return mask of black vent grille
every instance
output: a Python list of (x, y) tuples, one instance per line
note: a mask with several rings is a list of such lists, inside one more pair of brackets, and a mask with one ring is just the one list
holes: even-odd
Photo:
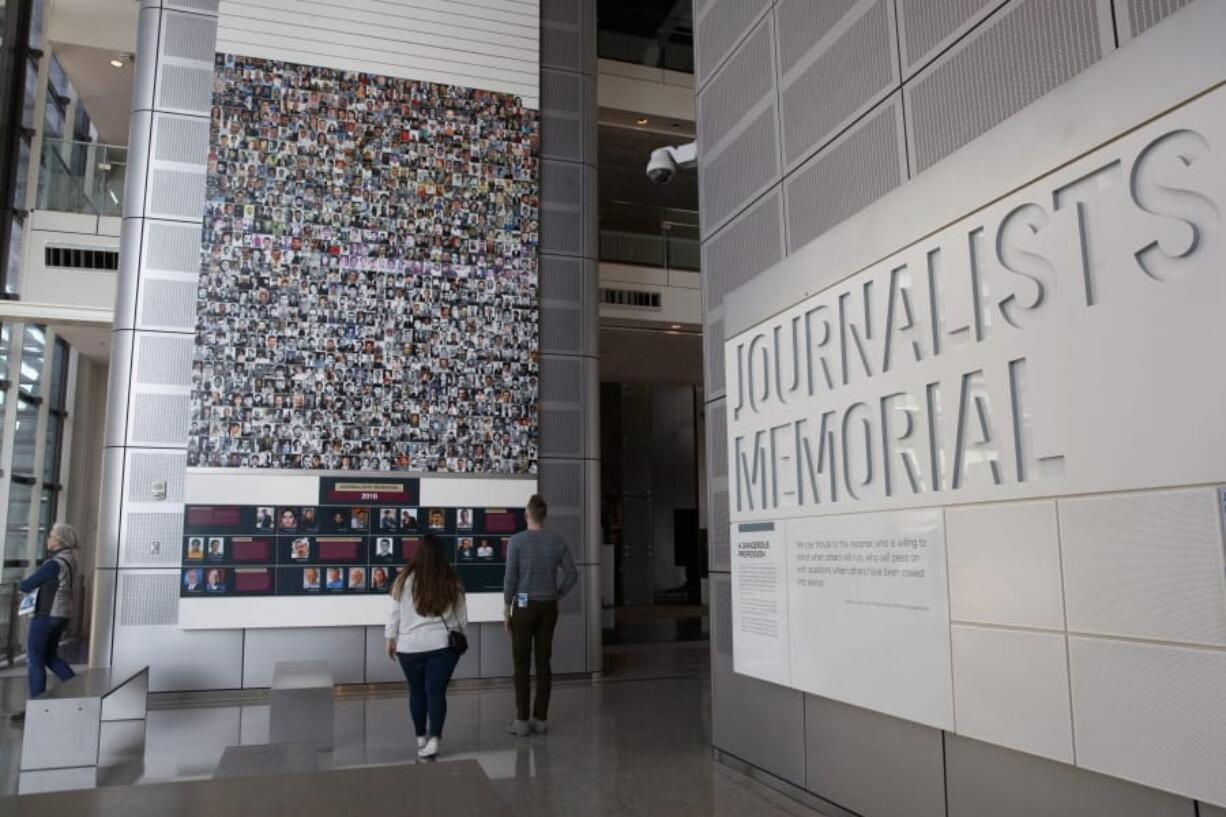
[(601, 303), (624, 307), (651, 309), (661, 309), (661, 293), (638, 290), (601, 288), (600, 293)]
[(46, 267), (74, 269), (117, 271), (119, 266), (119, 252), (114, 250), (86, 249), (69, 247), (53, 246), (47, 245), (45, 249), (45, 255), (44, 262)]

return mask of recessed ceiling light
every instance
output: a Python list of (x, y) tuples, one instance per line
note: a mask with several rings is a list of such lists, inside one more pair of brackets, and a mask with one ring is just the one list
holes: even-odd
[(126, 64), (124, 60), (119, 58), (113, 58), (108, 62), (111, 66), (117, 69), (123, 68)]
[(637, 124), (641, 126), (648, 124), (649, 120), (646, 118), (640, 118), (636, 120)]
[(674, 330), (678, 330), (682, 329), (682, 325), (680, 324), (675, 324), (675, 323), (670, 325), (670, 329)]

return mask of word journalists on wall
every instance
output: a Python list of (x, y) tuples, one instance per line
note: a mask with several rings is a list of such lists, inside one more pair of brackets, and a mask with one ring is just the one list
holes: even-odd
[(534, 473), (537, 467), (538, 323), (537, 286), (539, 127), (537, 114), (512, 95), (289, 63), (217, 55), (188, 457), (192, 466), (386, 470), (429, 472)]
[[(1028, 357), (1039, 344), (1066, 329), (1073, 338), (1086, 310), (1136, 309), (1145, 299), (1107, 297), (1122, 287), (1175, 286), (1205, 272), (1201, 247), (1217, 240), (1223, 225), (1207, 174), (1215, 166), (1208, 140), (1193, 130), (1174, 130), (1152, 140), (1129, 162), (1111, 161), (1065, 185), (1026, 194), (1001, 217), (978, 215), (886, 260), (740, 336), (728, 346), (731, 452), (736, 483), (737, 512), (861, 502), (1055, 479), (1066, 473), (1065, 453), (1042, 448), (1034, 408), (1035, 392)], [(1146, 232), (1129, 232), (1122, 263), (1107, 275), (1094, 260), (1105, 256), (1102, 235), (1087, 227), (1106, 218), (1127, 220)], [(869, 384), (881, 382), (875, 396)], [(1074, 399), (1065, 393), (1048, 399)]]

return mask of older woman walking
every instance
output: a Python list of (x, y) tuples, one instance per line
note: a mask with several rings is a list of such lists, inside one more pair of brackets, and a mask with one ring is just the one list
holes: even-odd
[[(19, 584), (23, 593), (38, 593), (27, 640), (29, 699), (37, 698), (45, 692), (47, 683), (47, 669), (51, 670), (62, 683), (74, 677), (73, 669), (58, 655), (58, 645), (73, 615), (73, 588), (77, 572), (76, 551), (78, 544), (77, 532), (71, 525), (55, 524), (49, 534), (47, 548), (50, 555), (37, 570)], [(25, 711), (11, 716), (12, 723), (24, 724)]]

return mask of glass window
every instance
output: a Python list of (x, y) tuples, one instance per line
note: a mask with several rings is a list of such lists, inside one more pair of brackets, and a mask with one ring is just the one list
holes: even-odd
[(14, 482), (10, 486), (6, 533), (5, 556), (6, 560), (30, 559), (27, 542), (33, 487), (26, 483)]
[(45, 355), (46, 334), (44, 327), (36, 325), (27, 325), (24, 332), (21, 364), (20, 381), (21, 390), (27, 394), (36, 396), (41, 394), (41, 384)]
[(50, 527), (54, 523), (58, 508), (58, 491), (53, 488), (43, 488), (41, 496), (37, 541), (40, 547), (45, 546)]
[(26, 60), (24, 82), (24, 94), (22, 102), (22, 126), (27, 129), (34, 129), (34, 122), (35, 102), (37, 94), (38, 70), (38, 61), (32, 56)]
[(11, 343), (10, 326), (6, 324), (0, 324), (0, 380), (8, 380), (9, 376), (9, 359), (11, 352)]
[(20, 210), (26, 209), (26, 197), (28, 186), (28, 173), (30, 162), (30, 146), (25, 138), (21, 137), (18, 141), (18, 151), (17, 163), (13, 180), (13, 196), (11, 203), (14, 208)]
[(55, 413), (48, 414), (45, 441), (43, 481), (47, 483), (58, 484), (59, 480), (61, 450), (64, 421), (63, 417)]
[(31, 19), (28, 42), (29, 48), (39, 50), (43, 49), (44, 19), (44, 0), (32, 0), (31, 5)]
[(7, 268), (5, 282), (5, 291), (9, 294), (15, 294), (19, 292), (20, 278), (24, 240), (23, 221), (15, 213), (10, 223), (10, 232), (8, 246)]
[(50, 409), (63, 411), (65, 407), (67, 388), (67, 383), (69, 348), (66, 342), (57, 338), (54, 346), (50, 387)]
[(33, 477), (36, 446), (37, 423), (39, 411), (37, 404), (20, 396), (18, 405), (16, 427), (13, 440), (13, 455), (12, 468), (14, 474)]

